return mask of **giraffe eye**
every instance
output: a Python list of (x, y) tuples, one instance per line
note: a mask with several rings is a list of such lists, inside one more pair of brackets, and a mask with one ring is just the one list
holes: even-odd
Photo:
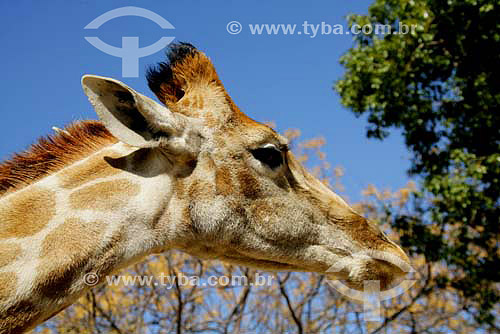
[(267, 165), (272, 169), (275, 169), (283, 164), (283, 157), (282, 152), (272, 145), (267, 147), (263, 147), (251, 150), (252, 155), (258, 160)]

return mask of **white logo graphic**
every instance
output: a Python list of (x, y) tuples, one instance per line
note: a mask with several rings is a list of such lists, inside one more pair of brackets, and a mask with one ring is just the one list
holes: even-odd
[[(396, 286), (385, 291), (380, 292), (380, 281), (376, 280), (370, 280), (364, 281), (364, 290), (360, 291), (350, 288), (342, 283), (338, 280), (333, 280), (327, 279), (327, 281), (332, 287), (345, 296), (363, 304), (364, 321), (375, 321), (379, 322), (382, 320), (380, 316), (380, 302), (394, 298), (400, 295), (412, 287), (416, 283), (417, 279), (408, 279), (403, 281)], [(397, 259), (390, 253), (382, 251), (371, 251), (368, 253), (364, 252), (352, 254), (351, 256), (343, 258), (325, 272), (341, 272), (353, 258), (374, 259), (386, 261), (396, 266), (406, 273), (416, 273), (412, 267), (404, 261)]]
[(90, 272), (85, 274), (83, 279), (85, 284), (92, 287), (93, 286), (97, 285), (99, 282), (99, 277), (96, 273), (92, 272)]
[[(162, 37), (155, 43), (143, 48), (139, 48), (139, 37), (134, 37), (122, 37), (122, 47), (120, 48), (105, 43), (97, 37), (84, 37), (89, 43), (104, 53), (117, 57), (122, 58), (122, 77), (139, 77), (139, 59), (157, 52), (164, 48), (176, 38), (174, 37)], [(165, 19), (159, 15), (147, 9), (132, 6), (128, 6), (111, 10), (99, 16), (89, 23), (84, 29), (97, 29), (103, 24), (115, 18), (126, 16), (136, 16), (148, 19), (156, 23), (163, 29), (175, 29), (175, 27)]]
[(240, 22), (236, 21), (231, 21), (227, 24), (226, 28), (229, 34), (236, 35), (234, 34), (239, 34), (242, 30), (242, 26)]

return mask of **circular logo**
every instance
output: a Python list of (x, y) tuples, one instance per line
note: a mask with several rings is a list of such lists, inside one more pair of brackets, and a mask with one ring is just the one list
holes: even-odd
[(84, 283), (88, 286), (94, 286), (98, 284), (99, 282), (99, 277), (96, 273), (90, 272), (91, 273), (86, 273), (84, 276)]
[[(122, 58), (122, 77), (139, 77), (139, 59), (157, 52), (164, 48), (176, 38), (164, 36), (154, 43), (145, 47), (139, 47), (139, 37), (133, 36), (122, 37), (122, 46), (121, 48), (110, 45), (104, 42), (100, 38), (93, 36), (86, 36), (85, 39), (92, 45), (101, 51), (109, 55)], [(164, 18), (156, 13), (144, 8), (129, 6), (114, 9), (104, 13), (87, 24), (83, 29), (97, 29), (105, 23), (115, 18), (127, 16), (133, 16), (142, 17), (154, 22), (159, 25), (162, 29), (176, 29), (173, 25)]]
[(240, 22), (236, 21), (231, 21), (227, 24), (226, 28), (228, 32), (229, 33), (235, 35), (235, 34), (239, 34), (242, 30), (242, 26)]

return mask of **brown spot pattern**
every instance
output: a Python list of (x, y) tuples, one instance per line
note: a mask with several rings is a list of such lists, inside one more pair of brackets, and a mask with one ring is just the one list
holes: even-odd
[(42, 249), (40, 254), (41, 262), (37, 269), (40, 284), (38, 290), (46, 296), (53, 297), (63, 296), (74, 281), (81, 273), (82, 268), (89, 262), (91, 255), (100, 250), (99, 247), (100, 236), (105, 228), (105, 224), (101, 222), (85, 222), (77, 218), (67, 218), (65, 222), (48, 234), (42, 244)]
[(204, 99), (202, 95), (200, 94), (198, 95), (197, 96), (197, 103), (196, 107), (199, 109), (203, 109), (204, 105)]
[(213, 185), (205, 181), (201, 180), (194, 180), (189, 189), (189, 198), (203, 198), (212, 197), (213, 195)]
[(40, 315), (41, 311), (32, 303), (28, 301), (22, 301), (8, 308), (5, 312), (0, 313), (0, 333), (22, 333), (34, 325), (34, 323)]
[(270, 216), (279, 211), (280, 208), (275, 207), (271, 206), (268, 202), (261, 200), (256, 202), (254, 208), (253, 212), (256, 216), (256, 220), (260, 223), (265, 221), (265, 218)]
[(73, 209), (91, 209), (103, 211), (115, 210), (120, 208), (127, 204), (131, 197), (136, 196), (140, 191), (140, 186), (125, 179), (118, 179), (120, 180), (107, 181), (88, 186), (72, 193), (69, 198), (71, 207)]
[(65, 222), (49, 233), (42, 244), (41, 257), (60, 258), (71, 256), (84, 256), (91, 250), (96, 248), (95, 243), (99, 241), (99, 237), (105, 228), (105, 224), (101, 222), (85, 222), (77, 218), (67, 218)]
[(50, 219), (54, 216), (56, 209), (55, 192), (34, 187), (33, 188), (13, 195), (6, 201), (0, 204), (0, 220), (2, 223), (2, 229), (0, 229), (0, 238), (6, 238), (17, 237), (21, 238), (33, 235), (40, 231), (49, 223)]
[(99, 154), (95, 157), (93, 157), (84, 163), (62, 170), (59, 175), (62, 187), (65, 188), (70, 189), (78, 187), (88, 182), (98, 179), (115, 175), (121, 172), (121, 170), (110, 165), (104, 158), (106, 157), (115, 158), (120, 156), (110, 151), (105, 153)]
[(17, 287), (17, 276), (15, 273), (11, 272), (1, 272), (0, 275), (0, 300), (4, 300), (8, 298), (8, 297), (12, 295), (13, 291), (16, 291)]
[(6, 266), (7, 265), (14, 261), (21, 253), (21, 248), (19, 245), (12, 243), (1, 243), (0, 246), (0, 267)]
[(216, 169), (215, 179), (216, 187), (216, 194), (221, 195), (227, 196), (229, 195), (234, 191), (232, 183), (231, 173), (229, 169), (230, 168), (228, 168), (224, 166), (220, 166), (222, 167)]
[(237, 174), (239, 184), (241, 193), (246, 197), (251, 199), (255, 199), (260, 197), (260, 193), (261, 193), (258, 181), (249, 171), (245, 170), (240, 170)]
[(174, 182), (174, 191), (178, 198), (180, 199), (185, 198), (186, 194), (185, 191), (185, 184), (183, 180), (181, 179), (176, 179)]
[(219, 121), (215, 114), (214, 116), (212, 113), (206, 113), (204, 116), (204, 125), (210, 128), (216, 127), (219, 122)]

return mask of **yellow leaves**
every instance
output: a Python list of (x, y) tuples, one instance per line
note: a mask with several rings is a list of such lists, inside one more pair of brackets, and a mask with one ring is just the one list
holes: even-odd
[(409, 312), (414, 313), (422, 312), (425, 309), (424, 306), (419, 303), (413, 303), (408, 309)]
[(290, 142), (294, 140), (300, 136), (301, 135), (301, 131), (297, 129), (289, 129), (284, 132), (284, 135)]
[(344, 176), (344, 169), (345, 168), (338, 166), (334, 168), (334, 176), (337, 178), (342, 178), (340, 177)]
[(421, 255), (416, 256), (412, 257), (411, 262), (412, 262), (412, 266), (416, 268), (420, 268), (426, 265), (426, 261), (425, 256)]
[(449, 325), (450, 329), (459, 329), (457, 328), (461, 327), (461, 322), (456, 319), (450, 319), (448, 322), (448, 327)]
[(44, 328), (44, 329), (36, 333), (45, 334), (50, 334), (51, 332), (48, 328)]
[(389, 201), (393, 205), (400, 207), (400, 208), (406, 205), (412, 193), (416, 192), (416, 187), (415, 182), (409, 180), (406, 186), (394, 192), (388, 189), (381, 191), (378, 190), (375, 185), (371, 184), (367, 186), (363, 191), (362, 189), (362, 195), (366, 197), (374, 197), (378, 201)]
[(296, 155), (296, 159), (297, 159), (299, 163), (303, 164), (308, 160), (308, 156), (306, 155)]
[(148, 270), (153, 276), (157, 277), (164, 273), (168, 271), (168, 266), (164, 259), (160, 257), (153, 257), (148, 263)]
[(469, 258), (470, 261), (475, 264), (479, 263), (480, 260), (485, 258), (488, 257), (488, 253), (484, 248), (480, 247), (477, 245), (469, 243), (467, 246), (467, 250), (468, 249), (470, 253)]
[(326, 143), (326, 141), (324, 137), (319, 137), (304, 141), (299, 144), (302, 148), (307, 149), (317, 149), (325, 145)]
[[(318, 150), (317, 155), (319, 160), (325, 160), (326, 158), (326, 153), (319, 151)], [(326, 163), (327, 166), (330, 166), (329, 163)]]
[(415, 182), (413, 180), (409, 180), (407, 183), (406, 188), (411, 192), (415, 192), (417, 191), (417, 187)]
[(403, 188), (399, 190), (399, 194), (400, 206), (404, 205), (408, 200), (411, 192), (410, 191), (408, 188)]
[(87, 314), (87, 311), (88, 307), (84, 307), (85, 304), (89, 304), (87, 303), (85, 303), (85, 297), (83, 297), (82, 300), (84, 303), (78, 303), (73, 306), (73, 314), (74, 320), (80, 319), (84, 319)]
[(395, 194), (396, 205), (400, 206), (401, 207), (405, 205), (408, 201), (412, 193), (416, 192), (416, 186), (415, 182), (410, 180), (407, 184), (406, 187), (404, 187), (398, 190)]
[(435, 224), (430, 226), (429, 225), (429, 229), (432, 234), (436, 236), (438, 236), (442, 234), (441, 227), (439, 225)]
[(380, 196), (377, 189), (376, 188), (373, 184), (371, 184), (367, 186), (366, 189), (362, 190), (362, 195), (367, 197), (371, 196), (375, 196), (375, 197), (379, 198)]
[(204, 300), (203, 294), (201, 293), (200, 293), (196, 295), (194, 299), (194, 302), (198, 304), (203, 304)]

